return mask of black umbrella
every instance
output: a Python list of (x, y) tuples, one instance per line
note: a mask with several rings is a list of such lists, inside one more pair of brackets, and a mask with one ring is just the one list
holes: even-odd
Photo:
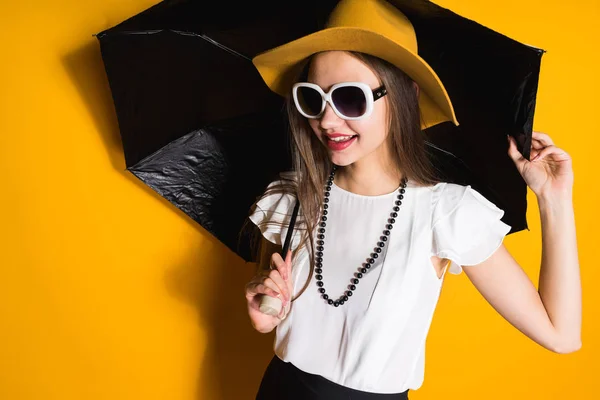
[[(128, 170), (200, 224), (220, 241), (247, 261), (253, 261), (247, 237), (237, 236), (247, 218), (250, 206), (279, 172), (290, 168), (282, 99), (267, 88), (250, 61), (256, 54), (321, 29), (338, 0), (204, 3), (190, 0), (166, 0), (115, 26), (97, 34), (118, 120)], [(526, 186), (508, 156), (506, 134), (516, 137), (523, 154), (528, 158), (542, 50), (524, 45), (425, 0), (389, 0), (411, 20), (416, 31), (420, 54), (438, 73), (452, 100), (460, 126), (444, 123), (425, 130), (430, 153), (443, 178), (449, 182), (469, 184), (506, 212), (503, 219), (515, 232), (526, 228)]]

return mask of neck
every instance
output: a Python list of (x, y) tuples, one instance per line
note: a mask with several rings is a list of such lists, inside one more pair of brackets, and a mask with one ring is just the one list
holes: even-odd
[(364, 162), (356, 162), (347, 166), (339, 167), (335, 174), (335, 184), (343, 189), (356, 194), (368, 196), (376, 196), (390, 193), (399, 187), (403, 174), (399, 169), (389, 165), (384, 165), (378, 162), (372, 162), (368, 163)]

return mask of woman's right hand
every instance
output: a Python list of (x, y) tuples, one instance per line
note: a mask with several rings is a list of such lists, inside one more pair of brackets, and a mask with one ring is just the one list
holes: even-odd
[[(253, 326), (258, 332), (265, 333), (272, 331), (281, 321), (285, 317), (288, 310), (292, 292), (291, 275), (291, 250), (288, 250), (285, 262), (279, 253), (273, 253), (270, 262), (272, 269), (259, 272), (251, 281), (247, 283), (245, 288), (248, 307), (248, 312)], [(279, 298), (282, 302), (282, 310), (278, 316), (273, 316), (262, 313), (259, 309), (261, 299), (264, 295)]]

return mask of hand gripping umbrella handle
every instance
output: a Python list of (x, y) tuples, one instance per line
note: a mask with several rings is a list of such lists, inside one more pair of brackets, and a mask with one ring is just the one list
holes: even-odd
[[(259, 309), (262, 313), (267, 314), (273, 316), (277, 316), (280, 314), (282, 306), (282, 301), (278, 298), (270, 297), (272, 296), (263, 295), (260, 304)], [(290, 224), (287, 232), (286, 237), (282, 251), (281, 256), (284, 260), (290, 246), (291, 239), (297, 216), (299, 208), (299, 200), (297, 199), (291, 218)]]

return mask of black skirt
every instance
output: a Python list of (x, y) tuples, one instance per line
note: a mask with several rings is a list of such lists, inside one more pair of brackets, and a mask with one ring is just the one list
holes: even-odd
[(385, 394), (360, 391), (343, 386), (329, 380), (319, 375), (307, 373), (295, 367), (292, 363), (284, 362), (275, 355), (269, 364), (262, 379), (257, 395), (255, 400), (385, 400), (408, 400), (408, 389), (404, 392), (395, 394)]

